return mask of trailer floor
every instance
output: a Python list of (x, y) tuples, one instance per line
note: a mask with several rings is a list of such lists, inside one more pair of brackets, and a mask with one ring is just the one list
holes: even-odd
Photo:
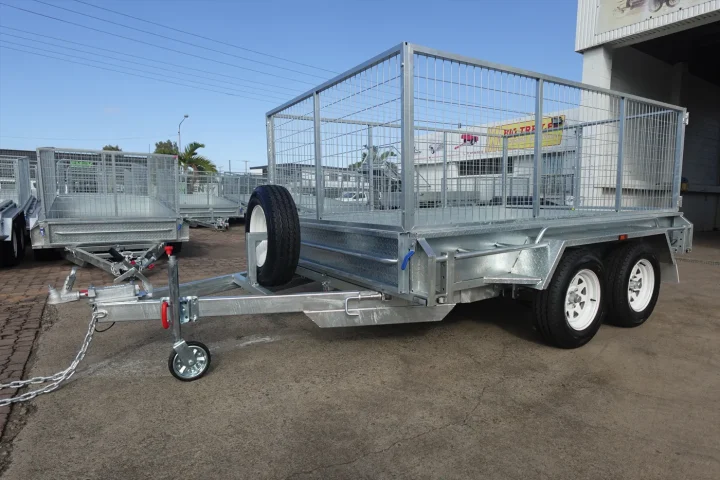
[[(720, 479), (720, 294), (720, 235), (698, 236), (690, 261), (680, 262), (681, 285), (664, 285), (657, 310), (647, 325), (630, 330), (604, 325), (593, 342), (578, 350), (564, 351), (544, 346), (531, 326), (528, 307), (502, 300), (458, 308), (442, 323), (322, 331), (300, 314), (207, 320), (193, 328), (192, 337), (208, 344), (214, 356), (210, 375), (188, 385), (172, 379), (166, 367), (170, 346), (168, 334), (155, 324), (118, 325), (95, 338), (84, 364), (68, 386), (35, 400), (25, 416), (26, 425), (16, 424), (8, 461), (4, 479), (285, 478), (444, 478), (549, 478)], [(36, 346), (31, 374), (48, 373), (65, 367), (75, 353), (90, 314), (87, 305), (75, 304), (45, 309), (45, 330)], [(181, 280), (236, 270), (242, 262), (241, 225), (226, 233), (196, 230), (181, 259)], [(22, 407), (11, 414), (11, 428), (21, 411)]]

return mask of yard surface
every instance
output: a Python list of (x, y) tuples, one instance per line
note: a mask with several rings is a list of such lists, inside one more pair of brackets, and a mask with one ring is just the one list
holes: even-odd
[[(532, 328), (529, 308), (503, 298), (458, 308), (441, 323), (321, 330), (301, 314), (207, 319), (187, 329), (187, 337), (207, 343), (213, 355), (212, 369), (204, 379), (186, 384), (175, 380), (166, 369), (172, 339), (158, 322), (119, 324), (96, 336), (76, 376), (63, 388), (13, 409), (2, 442), (3, 478), (10, 480), (190, 478), (304, 479), (309, 478), (424, 478), (679, 479), (718, 479), (720, 470), (720, 235), (697, 236), (694, 252), (680, 263), (681, 284), (663, 284), (658, 308), (646, 325), (630, 330), (604, 325), (595, 339), (582, 349), (567, 351), (545, 346)], [(66, 367), (75, 354), (91, 316), (88, 304), (76, 303), (45, 308), (25, 377), (52, 373)], [(224, 233), (195, 229), (180, 258), (181, 282), (241, 270), (244, 266), (242, 225)], [(15, 315), (19, 322), (39, 313), (45, 282), (59, 284), (71, 265), (58, 261), (0, 271), (0, 291), (5, 310), (23, 299), (29, 304)], [(83, 269), (75, 287), (111, 281), (111, 277), (95, 269)], [(150, 277), (157, 285), (165, 283), (164, 263)]]

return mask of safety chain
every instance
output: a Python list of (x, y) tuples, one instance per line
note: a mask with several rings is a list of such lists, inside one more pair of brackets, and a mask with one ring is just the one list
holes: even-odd
[(0, 384), (0, 390), (11, 388), (20, 388), (34, 384), (48, 384), (42, 387), (11, 398), (0, 399), (0, 407), (30, 400), (41, 394), (49, 393), (59, 388), (61, 384), (71, 378), (74, 374), (78, 365), (83, 359), (92, 340), (98, 320), (106, 316), (105, 312), (94, 311), (91, 318), (84, 340), (80, 349), (69, 367), (50, 376), (40, 376), (25, 380), (19, 380), (11, 382), (7, 384)]

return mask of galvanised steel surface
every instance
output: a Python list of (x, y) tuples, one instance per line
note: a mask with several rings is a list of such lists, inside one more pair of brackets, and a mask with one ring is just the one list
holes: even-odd
[(23, 208), (30, 202), (32, 196), (30, 179), (29, 160), (27, 157), (20, 157), (0, 155), (0, 204), (9, 200), (15, 203), (18, 207)]
[(679, 107), (574, 82), (404, 43), (267, 113), (269, 166), (274, 183), (285, 185), (294, 196), (304, 218), (402, 226), (406, 231), (425, 226), (584, 216), (608, 216), (636, 210), (659, 211), (676, 209), (685, 110)]
[[(269, 175), (273, 182), (287, 187), (298, 205), (302, 231), (301, 265), (370, 287), (411, 296), (428, 288), (419, 288), (411, 270), (420, 263), (419, 242), (449, 254), (435, 266), (463, 275), (463, 265), (475, 264), (476, 282), (514, 283), (497, 275), (513, 273), (510, 267), (529, 264), (522, 259), (543, 255), (550, 259), (514, 275), (515, 283), (543, 289), (557, 259), (547, 250), (562, 251), (566, 243), (581, 241), (574, 237), (561, 238), (568, 221), (597, 242), (608, 241), (599, 231), (612, 225), (635, 236), (660, 235), (682, 253), (691, 246), (692, 227), (677, 214), (686, 111), (681, 107), (411, 44), (404, 42), (267, 113)], [(550, 227), (549, 240), (539, 247), (525, 248), (545, 225)], [(487, 251), (496, 267), (489, 268), (484, 255), (468, 256), (463, 251)], [(519, 250), (499, 253), (510, 244)], [(632, 223), (646, 227), (643, 234)]]
[(183, 218), (197, 220), (210, 221), (233, 218), (240, 216), (242, 203), (237, 193), (239, 189), (236, 187), (237, 175), (230, 175), (221, 173), (186, 170), (181, 169), (179, 173), (179, 211)]
[(40, 221), (31, 231), (32, 248), (53, 248), (77, 245), (182, 241), (187, 241), (189, 234), (178, 213), (178, 167), (176, 157), (169, 155), (93, 150), (49, 148), (38, 148), (38, 191), (41, 201)]

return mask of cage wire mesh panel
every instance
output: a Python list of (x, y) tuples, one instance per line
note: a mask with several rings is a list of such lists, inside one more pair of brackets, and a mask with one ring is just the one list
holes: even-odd
[(674, 166), (678, 136), (678, 127), (681, 120), (677, 113), (668, 109), (628, 99), (625, 103), (626, 114), (622, 169), (622, 185), (619, 208), (623, 210), (660, 210), (674, 208), (673, 197)]
[[(432, 225), (442, 223), (484, 222), (532, 217), (532, 185), (534, 169), (534, 141), (531, 135), (524, 135), (529, 125), (534, 126), (537, 80), (445, 59), (416, 54), (414, 58), (414, 124), (416, 216), (418, 225)], [(515, 131), (517, 136), (509, 137)]]
[(10, 200), (14, 202), (20, 207), (24, 207), (30, 198), (31, 194), (29, 163), (28, 157), (17, 157), (0, 155), (0, 203)]
[(402, 192), (401, 171), (401, 70), (399, 54), (368, 68), (319, 93), (320, 134), (323, 176), (320, 180), (322, 184), (323, 204), (321, 218), (326, 219), (395, 225), (399, 223), (398, 209)]
[(137, 218), (177, 218), (177, 196), (178, 188), (177, 161), (174, 156), (165, 155), (102, 151), (79, 150), (39, 149), (38, 159), (43, 211), (46, 219), (98, 219), (118, 217)]
[(221, 173), (186, 170), (180, 169), (179, 174), (179, 208), (182, 215), (189, 218), (213, 218), (220, 217), (224, 218), (236, 216), (241, 203), (239, 199), (232, 195), (233, 187), (233, 182), (227, 180), (233, 176)]
[(309, 97), (273, 116), (272, 121), (275, 161), (274, 183), (285, 186), (294, 198), (300, 216), (316, 217), (316, 185), (314, 128), (313, 117), (313, 98)]
[(226, 173), (221, 176), (222, 192), (223, 197), (239, 205), (247, 205), (247, 204), (252, 193), (258, 186), (265, 185), (269, 183), (267, 176), (259, 174), (240, 174)]
[[(633, 210), (675, 209), (681, 155), (682, 109), (616, 93), (412, 45), (403, 45), (310, 93), (304, 99), (271, 115), (269, 134), (270, 159), (275, 158), (275, 182), (289, 187), (303, 216), (348, 222), (425, 227), (453, 224), (487, 223), (573, 216), (594, 216)], [(406, 60), (412, 68), (403, 69), (402, 54), (413, 52)], [(410, 124), (409, 139), (402, 143), (403, 128)]]
[(606, 93), (435, 56), (414, 54), (415, 191), (416, 225), (427, 226), (445, 223), (488, 222), (610, 213), (614, 211), (667, 209), (672, 207), (673, 168), (677, 157), (676, 142), (678, 110)]

